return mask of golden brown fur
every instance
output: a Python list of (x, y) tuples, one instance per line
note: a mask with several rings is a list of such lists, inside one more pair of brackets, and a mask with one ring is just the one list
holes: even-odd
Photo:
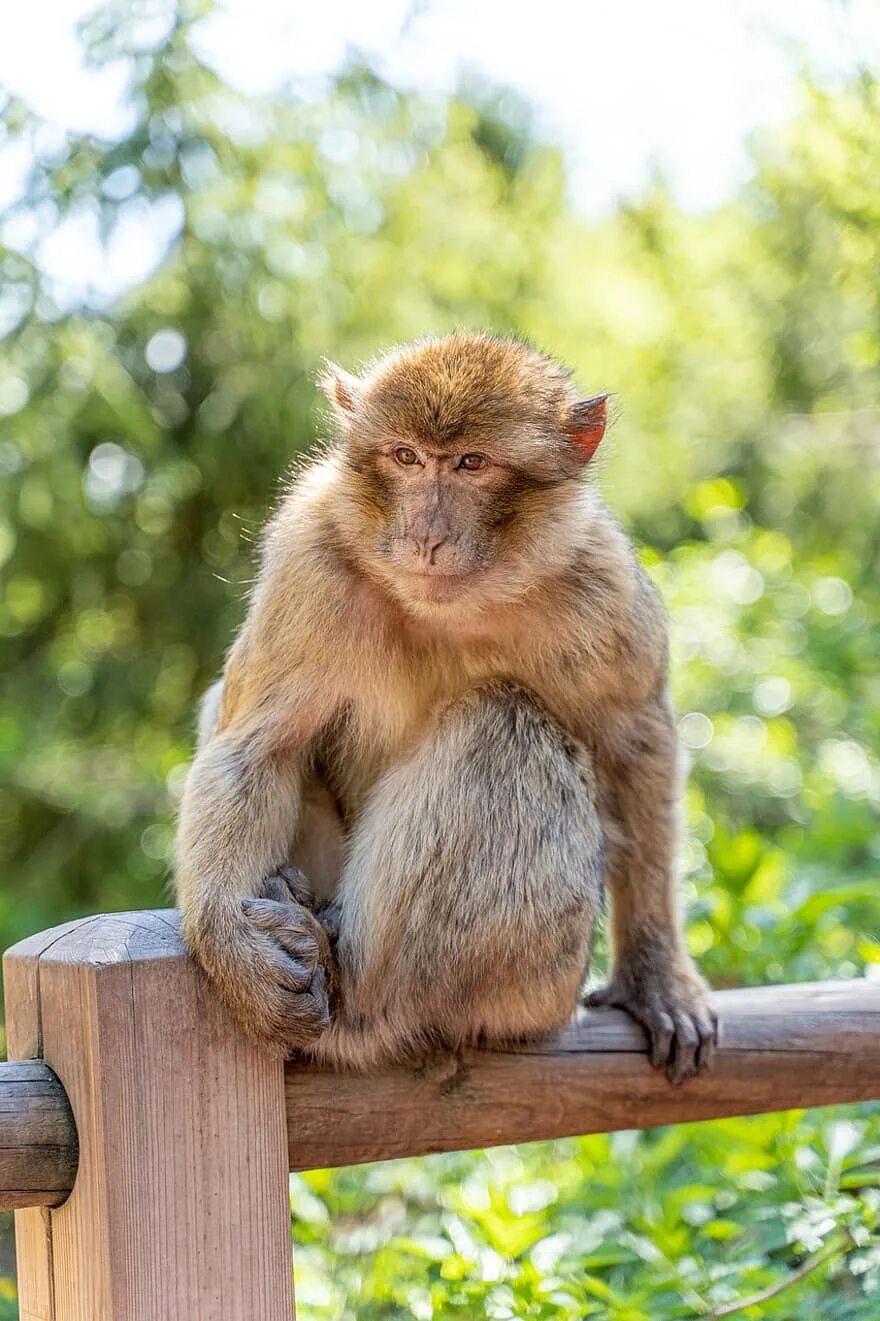
[[(577, 402), (565, 372), (521, 343), (465, 335), (415, 344), (385, 356), (359, 380), (331, 367), (322, 381), (337, 414), (337, 442), (294, 481), (270, 525), (248, 617), (202, 714), (199, 752), (187, 782), (178, 834), (177, 885), (187, 942), (217, 988), (251, 1031), (282, 1049), (361, 1066), (431, 1045), (545, 1032), (571, 1013), (584, 980), (603, 869), (612, 895), (615, 966), (611, 983), (593, 999), (626, 1006), (651, 1032), (653, 1060), (679, 1081), (708, 1062), (713, 1034), (704, 988), (683, 946), (674, 872), (678, 786), (676, 733), (666, 686), (666, 626), (661, 604), (619, 528), (583, 474), (604, 427), (604, 399)], [(316, 900), (284, 865), (304, 866)]]

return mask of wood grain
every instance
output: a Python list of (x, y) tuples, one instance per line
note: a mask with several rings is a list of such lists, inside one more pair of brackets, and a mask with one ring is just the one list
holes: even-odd
[(432, 1056), (412, 1066), (360, 1076), (280, 1063), (248, 1043), (205, 984), (180, 945), (176, 915), (172, 911), (104, 916), (66, 925), (16, 946), (5, 959), (10, 1055), (45, 1059), (0, 1068), (0, 1189), (15, 1200), (63, 1197), (73, 1176), (73, 1129), (61, 1086), (69, 1098), (79, 1138), (79, 1168), (69, 1200), (54, 1208), (16, 1211), (21, 1316), (32, 1321), (227, 1321), (289, 1321), (292, 1305), (286, 1172), (588, 1133), (880, 1098), (880, 979), (717, 992), (719, 1043), (713, 1071), (677, 1089), (648, 1066), (644, 1033), (624, 1012), (582, 1010), (551, 1040)]
[(62, 1085), (49, 1067), (40, 1061), (0, 1063), (0, 1210), (37, 1206), (54, 1206), (64, 1201), (72, 1188), (77, 1164), (77, 1138), (71, 1110)]
[[(50, 1215), (48, 1244), (29, 1232), (24, 1253), (49, 1255), (42, 1271), (51, 1281), (51, 1305), (29, 1313), (49, 1321), (166, 1321), (177, 1317), (203, 1321), (291, 1321), (292, 1295), (282, 1065), (246, 1040), (205, 985), (180, 945), (175, 913), (118, 914), (85, 921), (66, 930), (39, 955), (37, 995), (43, 1054), (64, 1084), (76, 1118), (80, 1144), (79, 1170), (70, 1199)], [(13, 949), (7, 967), (19, 958)]]
[(880, 982), (855, 980), (718, 992), (712, 997), (719, 1021), (719, 1046), (712, 1071), (677, 1088), (649, 1067), (644, 1032), (621, 1010), (582, 1010), (552, 1039), (501, 1048), (435, 1056), (412, 1068), (389, 1069), (366, 1077), (332, 1073), (292, 1063), (285, 1068), (290, 1169), (328, 1167), (431, 1153), (830, 1104), (880, 1099)]
[[(3, 970), (6, 1005), (7, 1052), (11, 1060), (27, 1060), (42, 1056), (42, 1030), (39, 997), (39, 961), (42, 954), (77, 924), (69, 923), (23, 940), (4, 956)], [(52, 1256), (51, 1212), (47, 1208), (30, 1207), (15, 1211), (15, 1229), (20, 1321), (56, 1321)]]

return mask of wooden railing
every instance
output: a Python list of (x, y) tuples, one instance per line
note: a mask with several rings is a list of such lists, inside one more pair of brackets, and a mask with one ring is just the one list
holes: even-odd
[(583, 1011), (552, 1041), (434, 1057), (416, 1069), (390, 1069), (367, 1076), (339, 1075), (274, 1059), (244, 1038), (180, 947), (176, 914), (171, 910), (95, 917), (68, 924), (19, 943), (4, 958), (9, 1063), (0, 1066), (0, 1206), (15, 1208), (21, 1318), (44, 1321), (289, 1321), (293, 1310), (287, 1171), (586, 1133), (880, 1098), (880, 982), (848, 981), (716, 993), (720, 1043), (712, 1072), (676, 1089), (648, 1066), (642, 1031), (618, 1010)]

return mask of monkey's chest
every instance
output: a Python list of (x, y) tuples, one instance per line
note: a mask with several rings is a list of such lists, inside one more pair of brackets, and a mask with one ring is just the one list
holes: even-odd
[(373, 786), (394, 766), (399, 764), (415, 751), (444, 708), (463, 694), (475, 679), (470, 672), (462, 667), (452, 671), (389, 676), (389, 683), (376, 683), (366, 700), (352, 701), (323, 734), (316, 759), (318, 774), (335, 799), (347, 827), (359, 815)]
[(324, 733), (317, 750), (316, 765), (318, 776), (333, 796), (347, 828), (360, 813), (373, 785), (414, 746), (429, 716), (429, 711), (410, 710), (386, 701), (381, 708), (363, 710), (350, 705)]
[(400, 764), (416, 751), (446, 707), (460, 700), (471, 688), (497, 679), (519, 684), (547, 702), (549, 711), (566, 704), (538, 669), (527, 666), (508, 649), (473, 648), (419, 657), (389, 654), (385, 672), (359, 676), (361, 694), (350, 701), (322, 736), (315, 761), (320, 779), (333, 796), (348, 828), (362, 811), (372, 787), (394, 766)]

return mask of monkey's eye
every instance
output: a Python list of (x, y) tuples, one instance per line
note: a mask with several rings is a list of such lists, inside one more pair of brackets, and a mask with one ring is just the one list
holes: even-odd
[(460, 469), (470, 472), (477, 471), (487, 466), (488, 462), (487, 458), (483, 455), (478, 453), (469, 453), (462, 456), (457, 466)]
[(418, 457), (416, 453), (411, 447), (401, 446), (394, 450), (394, 456), (397, 462), (403, 466), (411, 466), (418, 463)]

